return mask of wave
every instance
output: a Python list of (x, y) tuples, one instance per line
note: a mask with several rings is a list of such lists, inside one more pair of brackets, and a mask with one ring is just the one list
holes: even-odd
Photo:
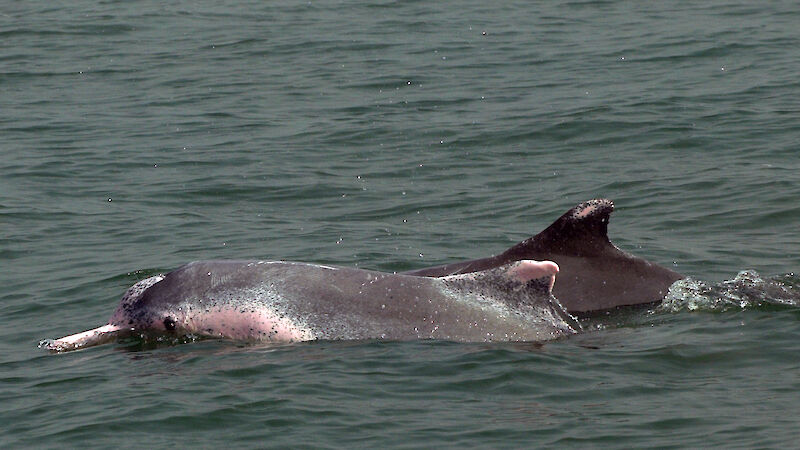
[(734, 310), (755, 309), (770, 309), (785, 307), (800, 307), (800, 277), (794, 273), (788, 273), (781, 275), (764, 278), (753, 270), (743, 270), (738, 273), (734, 279), (714, 284), (690, 278), (680, 280), (672, 285), (666, 297), (656, 310), (670, 312), (693, 311), (722, 312)]

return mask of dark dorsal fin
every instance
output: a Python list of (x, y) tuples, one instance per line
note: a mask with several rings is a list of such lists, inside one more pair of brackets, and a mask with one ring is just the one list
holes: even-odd
[(502, 256), (517, 259), (527, 258), (531, 255), (545, 253), (549, 254), (553, 253), (574, 256), (592, 256), (609, 247), (614, 248), (607, 237), (607, 230), (610, 216), (614, 208), (612, 201), (605, 199), (594, 199), (582, 203), (569, 210), (548, 227), (540, 233), (508, 249)]

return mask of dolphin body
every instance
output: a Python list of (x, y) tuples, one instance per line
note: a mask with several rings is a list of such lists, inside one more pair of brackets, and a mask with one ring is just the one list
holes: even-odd
[(481, 271), (526, 259), (555, 261), (560, 268), (559, 281), (554, 288), (554, 294), (570, 313), (578, 314), (624, 306), (652, 303), (663, 300), (672, 284), (685, 276), (678, 273), (622, 251), (610, 242), (607, 233), (609, 218), (614, 208), (613, 202), (606, 199), (593, 199), (573, 207), (540, 233), (517, 244), (496, 256), (409, 271), (407, 275), (438, 277)]
[(525, 260), (472, 273), (432, 278), (292, 262), (250, 261), (200, 261), (187, 264), (169, 273), (142, 280), (129, 288), (106, 325), (59, 339), (41, 341), (40, 347), (59, 352), (106, 343), (121, 337), (141, 335), (194, 336), (253, 341), (289, 342), (315, 340), (362, 339), (408, 340), (413, 339), (441, 339), (457, 341), (542, 341), (577, 332), (581, 326), (562, 307), (551, 293), (558, 267), (554, 262)]

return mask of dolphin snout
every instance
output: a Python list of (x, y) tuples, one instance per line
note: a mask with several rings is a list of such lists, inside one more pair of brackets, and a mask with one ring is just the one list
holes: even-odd
[(63, 352), (77, 350), (83, 348), (104, 344), (115, 340), (124, 329), (117, 325), (106, 324), (106, 325), (79, 333), (67, 336), (57, 339), (48, 339), (40, 341), (39, 348), (44, 348), (53, 352)]

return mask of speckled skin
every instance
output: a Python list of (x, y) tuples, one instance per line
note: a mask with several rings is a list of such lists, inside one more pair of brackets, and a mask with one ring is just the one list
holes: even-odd
[(249, 261), (201, 261), (188, 264), (162, 277), (154, 277), (136, 284), (126, 294), (106, 326), (45, 343), (46, 349), (64, 351), (102, 343), (127, 334), (144, 332), (179, 336), (188, 334), (248, 341), (272, 341), (281, 342), (348, 339), (442, 339), (458, 341), (541, 341), (576, 332), (580, 327), (550, 293), (558, 267), (552, 262), (524, 261), (482, 272), (438, 278), (429, 278), (291, 262)]
[(436, 277), (480, 271), (502, 266), (520, 260), (552, 260), (560, 267), (559, 280), (552, 291), (565, 308), (572, 313), (583, 313), (630, 305), (653, 303), (663, 299), (674, 282), (685, 277), (678, 273), (622, 251), (611, 243), (607, 235), (608, 221), (615, 205), (608, 199), (595, 199), (580, 204), (569, 210), (542, 232), (515, 245), (497, 256), (410, 271), (407, 275)]

